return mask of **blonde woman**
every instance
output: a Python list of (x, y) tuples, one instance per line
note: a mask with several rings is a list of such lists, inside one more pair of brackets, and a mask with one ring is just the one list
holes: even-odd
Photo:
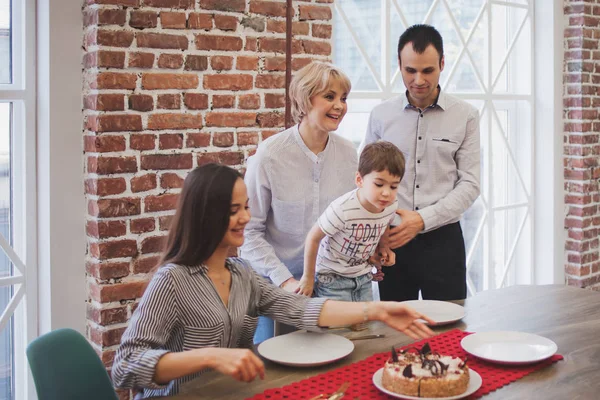
[[(245, 177), (252, 217), (246, 228), (241, 254), (259, 274), (269, 279), (276, 285), (291, 293), (295, 291), (303, 272), (304, 241), (308, 232), (321, 214), (333, 200), (354, 188), (354, 173), (357, 168), (357, 153), (351, 142), (333, 133), (339, 126), (347, 111), (346, 100), (351, 88), (350, 80), (341, 70), (330, 64), (322, 62), (314, 62), (299, 70), (293, 77), (290, 88), (292, 115), (297, 125), (269, 138), (260, 144), (255, 155), (249, 158)], [(273, 321), (261, 318), (254, 340), (258, 343), (272, 336), (274, 329)]]

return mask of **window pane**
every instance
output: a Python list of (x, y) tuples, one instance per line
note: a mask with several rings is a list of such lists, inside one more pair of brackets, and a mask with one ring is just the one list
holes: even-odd
[(11, 0), (0, 0), (0, 84), (8, 84), (12, 82), (12, 74), (11, 67), (12, 69), (11, 32)]
[[(11, 214), (11, 167), (10, 140), (12, 107), (10, 103), (0, 103), (0, 234), (12, 245)], [(13, 341), (13, 317), (0, 333), (0, 399), (13, 399), (13, 358), (14, 354)], [(13, 268), (10, 260), (0, 248), (0, 278), (8, 277), (13, 275)], [(13, 295), (13, 286), (0, 286), (0, 314), (5, 310)]]

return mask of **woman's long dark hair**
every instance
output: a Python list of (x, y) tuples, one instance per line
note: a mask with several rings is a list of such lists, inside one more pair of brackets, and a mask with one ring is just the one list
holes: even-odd
[(176, 213), (171, 223), (167, 242), (160, 265), (171, 263), (188, 266), (198, 265), (206, 261), (215, 251), (225, 235), (229, 225), (232, 195), (234, 184), (242, 175), (237, 171), (227, 166), (211, 163), (199, 167), (191, 171), (186, 178), (179, 199)]

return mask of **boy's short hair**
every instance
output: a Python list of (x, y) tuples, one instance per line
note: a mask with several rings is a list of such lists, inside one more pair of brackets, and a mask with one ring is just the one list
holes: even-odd
[(405, 158), (402, 152), (393, 143), (386, 141), (376, 141), (365, 146), (360, 155), (358, 169), (359, 174), (364, 177), (366, 175), (374, 171), (377, 172), (387, 170), (391, 175), (396, 176), (402, 179), (405, 172)]
[(290, 84), (290, 96), (292, 117), (295, 122), (299, 123), (302, 117), (308, 113), (311, 107), (310, 99), (315, 95), (324, 91), (330, 86), (332, 81), (336, 81), (340, 83), (346, 93), (349, 93), (351, 88), (351, 82), (345, 73), (340, 69), (332, 64), (318, 61), (315, 61), (305, 66), (295, 73)]

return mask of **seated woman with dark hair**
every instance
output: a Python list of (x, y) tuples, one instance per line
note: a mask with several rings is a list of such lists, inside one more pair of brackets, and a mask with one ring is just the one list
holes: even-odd
[(264, 315), (301, 329), (317, 330), (319, 326), (334, 326), (354, 324), (366, 320), (379, 320), (415, 339), (430, 336), (433, 332), (417, 320), (428, 318), (399, 303), (389, 302), (365, 303), (349, 303), (317, 298), (313, 299), (284, 291), (258, 276), (243, 259), (226, 257), (231, 247), (239, 247), (244, 241), (244, 229), (250, 218), (246, 188), (240, 173), (228, 167), (215, 164), (209, 164), (192, 170), (185, 180), (160, 267), (153, 277), (130, 321), (117, 352), (112, 372), (115, 385), (120, 388), (132, 388), (140, 390), (139, 398), (171, 395), (178, 392), (182, 383), (193, 379), (206, 369), (213, 369), (242, 381), (250, 382), (258, 376), (263, 378), (265, 372), (263, 362), (250, 350), (258, 316)]

